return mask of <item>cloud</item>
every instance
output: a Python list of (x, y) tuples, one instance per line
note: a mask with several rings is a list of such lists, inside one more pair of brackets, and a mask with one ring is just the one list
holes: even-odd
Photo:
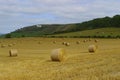
[(0, 0), (0, 32), (9, 32), (19, 28), (22, 27), (29, 25), (37, 24), (52, 23), (67, 23), (80, 22), (88, 20), (99, 17), (110, 16), (112, 16), (120, 13), (120, 8), (119, 6), (120, 0)]

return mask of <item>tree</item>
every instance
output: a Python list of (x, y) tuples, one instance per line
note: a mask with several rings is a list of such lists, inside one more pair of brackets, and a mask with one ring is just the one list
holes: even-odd
[(20, 36), (23, 37), (25, 37), (25, 35)]
[(11, 38), (11, 34), (7, 34), (6, 33), (5, 38)]
[(112, 20), (112, 25), (116, 27), (120, 27), (120, 15), (115, 15)]

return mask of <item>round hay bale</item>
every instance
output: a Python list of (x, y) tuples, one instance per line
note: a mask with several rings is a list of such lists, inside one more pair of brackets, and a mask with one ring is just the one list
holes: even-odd
[(1, 47), (1, 48), (5, 48), (7, 46), (2, 44)]
[(54, 44), (56, 44), (56, 41), (53, 41)]
[(12, 45), (15, 45), (17, 43), (12, 43)]
[(98, 40), (97, 39), (94, 40), (97, 44)]
[(80, 41), (77, 41), (76, 44), (80, 44)]
[(12, 57), (18, 56), (17, 53), (18, 53), (17, 49), (13, 49), (9, 50), (9, 56)]
[(52, 51), (51, 56), (51, 60), (54, 61), (60, 61), (60, 62), (64, 60), (65, 60), (65, 50), (61, 48), (57, 49), (56, 49)]
[(12, 47), (13, 45), (12, 44), (8, 44), (8, 47)]
[(91, 52), (95, 52), (97, 48), (97, 46), (95, 45), (91, 45), (88, 47), (88, 51)]
[(64, 45), (67, 43), (65, 42), (61, 43)]
[(83, 40), (84, 43), (88, 41), (87, 40)]
[(70, 42), (69, 44), (68, 42), (64, 45), (69, 46), (70, 46)]

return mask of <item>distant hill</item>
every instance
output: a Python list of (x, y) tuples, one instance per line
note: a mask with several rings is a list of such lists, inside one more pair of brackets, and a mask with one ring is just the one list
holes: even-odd
[(32, 37), (36, 36), (49, 35), (55, 34), (66, 33), (73, 32), (82, 31), (95, 29), (104, 28), (109, 28), (111, 27), (116, 28), (120, 28), (120, 15), (116, 15), (112, 17), (107, 17), (94, 19), (89, 21), (82, 22), (82, 23), (66, 24), (41, 24), (30, 26), (25, 27), (14, 31), (10, 33), (12, 36), (13, 37), (23, 37), (27, 36), (30, 37), (28, 36)]

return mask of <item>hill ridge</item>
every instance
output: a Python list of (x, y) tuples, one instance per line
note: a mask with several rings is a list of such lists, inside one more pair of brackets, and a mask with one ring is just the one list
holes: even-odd
[(27, 34), (31, 34), (31, 37), (34, 36), (50, 35), (55, 34), (65, 33), (72, 32), (81, 31), (94, 29), (105, 28), (111, 27), (120, 28), (120, 23), (119, 25), (120, 21), (120, 15), (116, 15), (112, 17), (105, 16), (107, 17), (92, 19), (94, 20), (87, 21), (80, 23), (64, 24), (39, 24), (25, 27), (21, 28), (10, 33), (14, 38), (16, 36), (14, 35), (24, 36), (22, 35), (27, 36)]

